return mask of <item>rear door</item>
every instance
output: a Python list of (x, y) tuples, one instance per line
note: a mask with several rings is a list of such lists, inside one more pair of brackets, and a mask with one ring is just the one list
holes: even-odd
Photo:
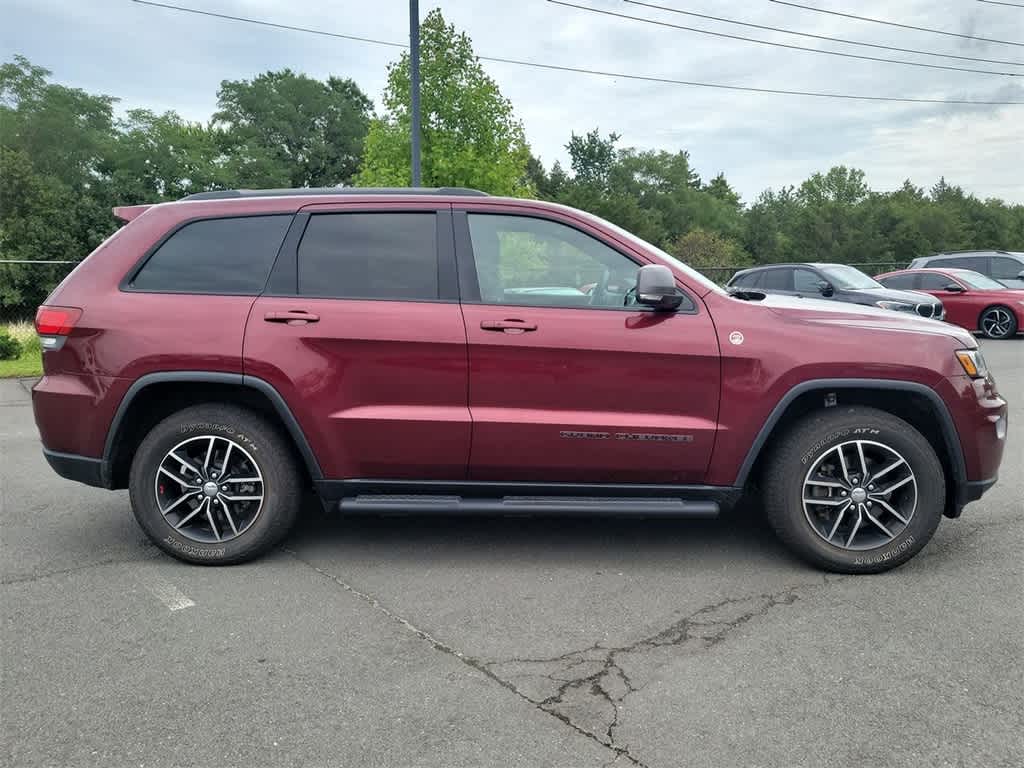
[(662, 313), (634, 304), (631, 294), (644, 256), (568, 214), (468, 205), (462, 213), (455, 205), (456, 242), (470, 363), (469, 401), (473, 419), (470, 478), (489, 481), (628, 483), (702, 483), (715, 437), (720, 385), (719, 349), (713, 323), (701, 300), (679, 284), (685, 298), (679, 313)]
[(269, 381), (286, 399), (316, 452), (325, 476), (330, 479), (464, 479), (467, 469), (470, 434), (467, 388), (466, 336), (458, 301), (449, 206), (416, 202), (396, 204), (313, 204), (301, 210), (287, 236), (265, 292), (254, 303), (246, 329), (244, 355), (245, 373)]

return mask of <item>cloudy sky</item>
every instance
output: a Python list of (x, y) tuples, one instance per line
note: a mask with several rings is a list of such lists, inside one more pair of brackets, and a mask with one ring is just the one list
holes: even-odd
[[(470, 34), (478, 54), (625, 73), (731, 85), (882, 96), (1024, 102), (1024, 34), (1024, 9), (969, 0), (794, 0), (802, 4), (1018, 43), (996, 44), (891, 27), (807, 11), (764, 0), (649, 0), (656, 4), (753, 23), (885, 45), (1009, 62), (994, 64), (883, 51), (746, 28), (641, 7), (618, 0), (568, 0), (573, 3), (681, 25), (810, 47), (1021, 75), (980, 74), (859, 60), (754, 44), (591, 13), (538, 0), (421, 0), (421, 14), (440, 4), (447, 19)], [(764, 188), (796, 184), (813, 172), (839, 163), (863, 168), (873, 189), (895, 189), (906, 177), (927, 188), (942, 175), (977, 195), (1024, 202), (1024, 106), (983, 107), (866, 102), (750, 93), (544, 70), (484, 62), (524, 123), (530, 144), (547, 165), (564, 157), (570, 131), (581, 133), (596, 127), (621, 134), (620, 146), (689, 151), (696, 168), (706, 178), (722, 171), (748, 202)], [(396, 49), (221, 20), (141, 5), (130, 0), (3, 0), (0, 54), (5, 61), (17, 52), (52, 70), (57, 81), (122, 98), (120, 107), (173, 110), (190, 119), (206, 121), (215, 107), (220, 80), (249, 78), (262, 71), (287, 67), (322, 78), (332, 74), (351, 77), (377, 102)], [(408, 40), (407, 0), (326, 0), (316, 3), (275, 0), (161, 0), (170, 4), (386, 40)]]

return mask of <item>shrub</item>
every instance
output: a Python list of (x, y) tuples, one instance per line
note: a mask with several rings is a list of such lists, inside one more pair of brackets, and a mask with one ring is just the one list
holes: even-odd
[(22, 354), (30, 352), (37, 352), (41, 353), (41, 342), (35, 330), (34, 324), (29, 321), (20, 321), (8, 325), (6, 329), (7, 334), (19, 343), (21, 347)]
[(20, 356), (22, 349), (21, 345), (18, 341), (8, 334), (6, 330), (0, 330), (0, 360), (11, 360), (16, 359)]

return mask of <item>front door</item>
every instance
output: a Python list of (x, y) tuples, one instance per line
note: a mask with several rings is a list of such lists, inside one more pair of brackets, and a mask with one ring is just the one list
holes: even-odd
[(456, 247), (469, 352), (469, 403), (473, 424), (470, 476), (473, 480), (608, 483), (702, 483), (715, 438), (720, 385), (719, 349), (713, 324), (700, 298), (679, 286), (685, 297), (678, 313), (659, 312), (635, 304), (633, 290), (644, 256), (593, 228), (585, 219), (524, 208), (519, 216), (478, 203), (455, 213)]

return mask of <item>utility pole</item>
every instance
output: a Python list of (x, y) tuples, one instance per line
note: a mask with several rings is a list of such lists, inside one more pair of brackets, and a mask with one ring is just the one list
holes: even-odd
[(411, 153), (412, 187), (421, 187), (421, 171), (420, 148), (421, 129), (420, 110), (420, 65), (419, 42), (419, 19), (418, 0), (410, 0), (410, 67), (411, 89)]

